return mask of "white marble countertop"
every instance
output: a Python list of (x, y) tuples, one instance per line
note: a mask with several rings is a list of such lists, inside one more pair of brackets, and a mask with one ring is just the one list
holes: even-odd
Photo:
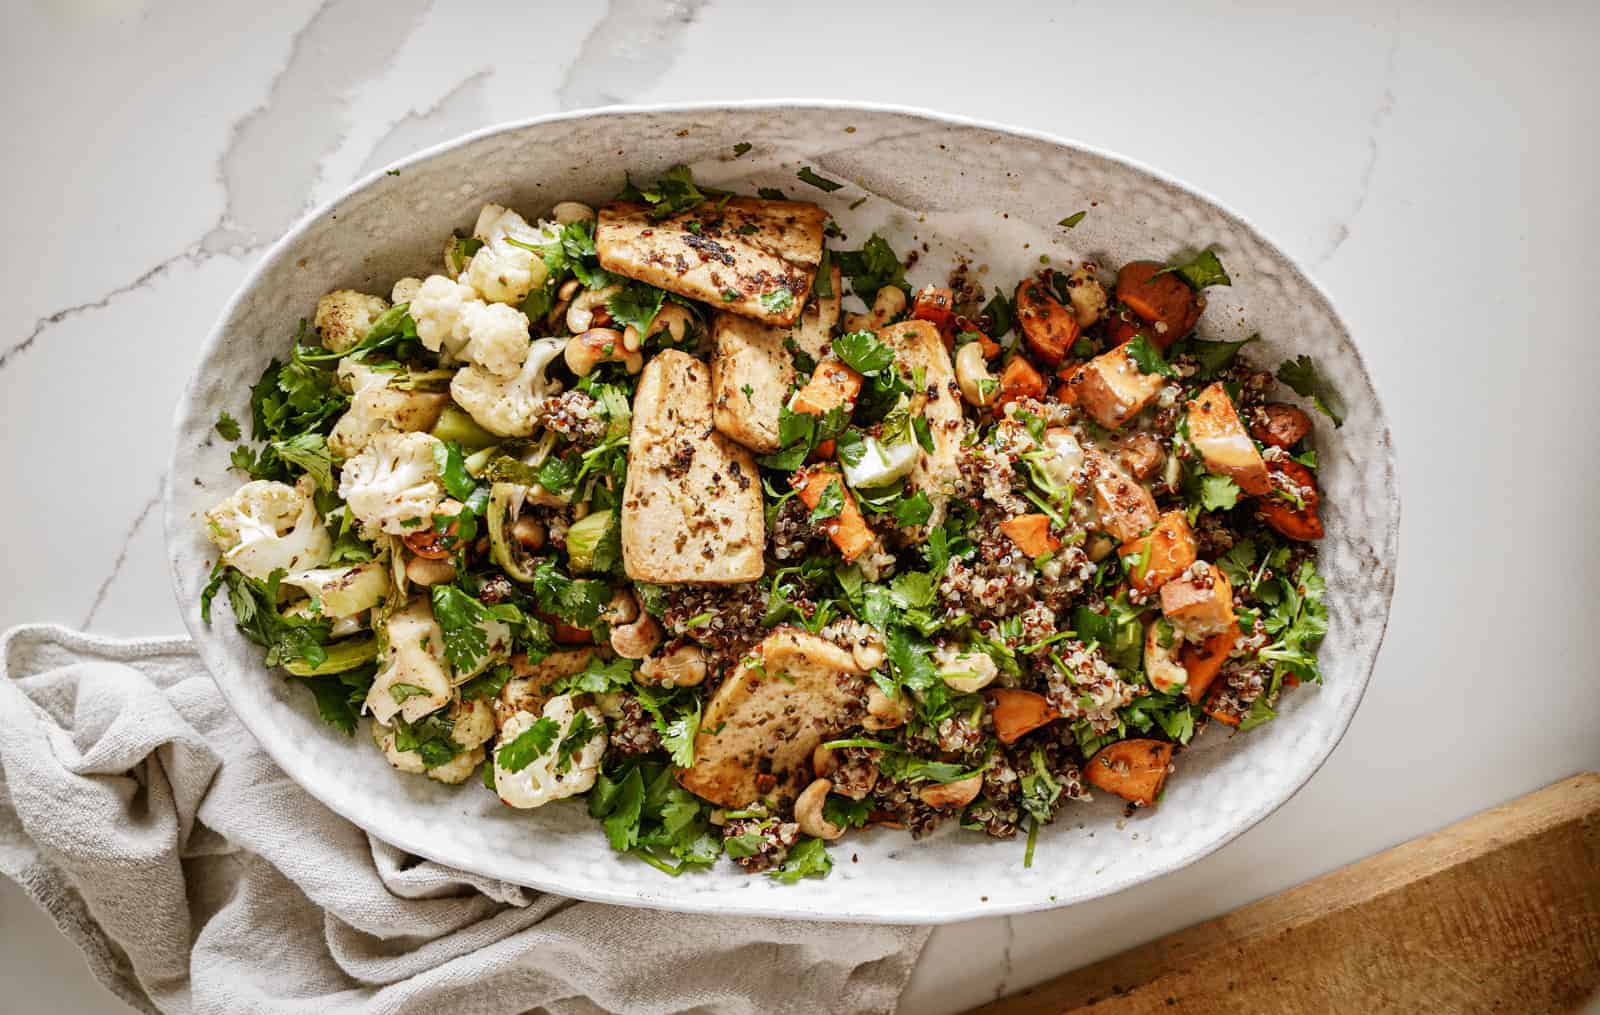
[[(1401, 466), (1405, 513), (1394, 615), (1372, 688), (1347, 737), (1317, 778), (1275, 816), (1207, 860), (1156, 882), (1070, 910), (961, 924), (937, 931), (904, 1000), (907, 1012), (953, 1012), (1262, 896), (1581, 769), (1600, 768), (1600, 668), (1588, 637), (1600, 591), (1592, 339), (1593, 237), (1600, 229), (1596, 8), (1555, 3), (1394, 15), (1386, 5), (1330, 4), (1339, 14), (1286, 18), (1222, 0), (1187, 5), (923, 4), (913, 16), (865, 3), (571, 2), (542, 15), (530, 4), (430, 5), (428, 0), (290, 0), (281, 4), (60, 0), (8, 7), (0, 50), (10, 124), (0, 199), (9, 230), (0, 282), (0, 465), (9, 585), (0, 594), (0, 626), (44, 618), (125, 635), (175, 632), (157, 508), (172, 412), (203, 334), (257, 254), (307, 207), (398, 156), (495, 121), (604, 103), (798, 96), (882, 100), (1006, 121), (1082, 140), (1155, 165), (1223, 199), (1310, 267), (1349, 322), (1387, 399)], [(45, 919), (9, 885), (0, 890), (0, 983), (27, 987), (37, 1010), (119, 1011)]]

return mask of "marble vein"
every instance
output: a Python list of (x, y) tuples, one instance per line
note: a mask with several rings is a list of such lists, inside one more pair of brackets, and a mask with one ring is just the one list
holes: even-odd
[(484, 68), (472, 74), (454, 86), (427, 109), (409, 111), (386, 130), (373, 145), (358, 174), (362, 176), (420, 150), (449, 139), (468, 127), (483, 120), (486, 107), (486, 83), (494, 74), (493, 68)]
[(567, 69), (556, 94), (562, 111), (636, 101), (671, 70), (682, 50), (683, 38), (707, 5), (706, 0), (611, 0), (603, 17), (586, 38)]
[(111, 569), (99, 586), (89, 609), (79, 626), (82, 630), (88, 630), (98, 612), (103, 605), (113, 584), (124, 568), (133, 542), (151, 514), (161, 501), (161, 491), (164, 487), (165, 479), (164, 473), (157, 481), (157, 493), (144, 503), (123, 536)]
[(1391, 42), (1387, 55), (1383, 80), (1384, 86), (1380, 99), (1371, 117), (1366, 142), (1368, 154), (1359, 177), (1355, 196), (1347, 213), (1334, 224), (1329, 245), (1313, 262), (1319, 266), (1329, 261), (1349, 238), (1354, 223), (1366, 205), (1379, 159), (1381, 131), (1394, 110), (1395, 98), (1392, 83), (1394, 76), (1399, 39), (1397, 35)]
[(1016, 938), (1014, 917), (1009, 915), (1004, 918), (1005, 932), (1000, 973), (994, 988), (993, 999), (997, 1001), (1006, 995), (1013, 973), (1014, 966), (1013, 953), (1013, 948)]

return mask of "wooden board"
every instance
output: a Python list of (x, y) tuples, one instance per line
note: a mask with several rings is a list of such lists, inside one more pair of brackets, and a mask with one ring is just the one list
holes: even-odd
[(1552, 1012), (1573, 1010), (1600, 991), (1600, 773), (1584, 773), (1266, 899), (975, 1010), (986, 1015), (1268, 1012)]

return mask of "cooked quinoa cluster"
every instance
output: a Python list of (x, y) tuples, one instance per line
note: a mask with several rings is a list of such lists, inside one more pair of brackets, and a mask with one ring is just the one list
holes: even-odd
[(201, 607), (225, 596), (239, 626), (340, 731), (368, 736), (396, 769), (448, 784), (476, 782), (518, 810), (580, 797), (612, 846), (673, 875), (720, 861), (787, 881), (828, 873), (828, 843), (881, 826), (924, 837), (944, 824), (1002, 839), (1035, 832), (1096, 791), (1153, 807), (1185, 746), (1207, 726), (1241, 733), (1270, 720), (1285, 688), (1321, 680), (1315, 653), (1327, 626), (1314, 550), (1322, 531), (1313, 416), (1292, 395), (1340, 424), (1338, 399), (1306, 356), (1265, 371), (1251, 364), (1249, 343), (1203, 340), (1207, 290), (1232, 284), (1217, 253), (1046, 270), (998, 287), (963, 263), (941, 284), (913, 286), (890, 244), (877, 234), (852, 250), (823, 206), (770, 193), (748, 198), (703, 187), (682, 166), (598, 209), (565, 201), (538, 219), (488, 204), (470, 234), (447, 237), (433, 271), (394, 282), (385, 294), (332, 290), (251, 390), (248, 430), (225, 412), (215, 427), (247, 481), (204, 516), (218, 555)]

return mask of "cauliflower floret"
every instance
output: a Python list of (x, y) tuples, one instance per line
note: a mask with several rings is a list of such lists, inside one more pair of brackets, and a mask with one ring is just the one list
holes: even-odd
[(350, 290), (335, 290), (321, 297), (318, 302), (314, 317), (314, 324), (324, 347), (333, 352), (342, 354), (360, 342), (375, 322), (391, 305), (383, 298)]
[(466, 359), (499, 377), (514, 377), (527, 359), (530, 343), (528, 317), (517, 308), (500, 303), (489, 304), (473, 303), (464, 308), (461, 321), (468, 335), (468, 342), (464, 350)]
[(390, 615), (386, 623), (387, 645), (383, 663), (366, 698), (366, 708), (380, 723), (389, 724), (397, 713), (412, 724), (451, 701), (451, 678), (444, 654), (444, 637), (427, 597), (415, 597), (402, 609)]
[[(587, 791), (594, 785), (607, 742), (604, 718), (595, 706), (576, 709), (571, 695), (557, 695), (544, 705), (543, 718), (553, 720), (559, 728), (548, 749), (518, 771), (511, 771), (501, 764), (501, 753), (542, 719), (527, 711), (520, 710), (503, 725), (494, 759), (495, 788), (503, 802), (512, 807), (528, 809)], [(593, 731), (589, 740), (571, 756), (566, 771), (557, 772), (558, 745), (569, 736), (579, 713), (585, 715)]]
[(433, 275), (423, 282), (410, 301), (409, 312), (416, 324), (418, 338), (426, 348), (447, 358), (456, 358), (470, 337), (461, 321), (465, 308), (478, 301), (478, 294), (472, 286), (461, 284), (441, 275)]
[(475, 365), (462, 368), (451, 382), (451, 396), (479, 425), (500, 437), (524, 437), (532, 434), (538, 423), (538, 415), (548, 399), (560, 393), (562, 384), (545, 376), (547, 368), (562, 353), (565, 339), (549, 338), (533, 342), (519, 373), (509, 379), (498, 377)]
[(356, 381), (364, 384), (353, 397), (349, 408), (336, 424), (327, 441), (330, 452), (338, 459), (348, 459), (360, 453), (379, 432), (390, 431), (407, 432), (429, 430), (435, 425), (444, 409), (449, 403), (449, 396), (444, 393), (391, 388), (386, 384), (365, 382), (364, 378)]
[(404, 277), (395, 282), (391, 292), (391, 302), (396, 305), (410, 302), (422, 285), (422, 280), (414, 277)]
[(340, 387), (345, 391), (353, 395), (371, 387), (387, 385), (398, 373), (397, 364), (387, 363), (374, 365), (352, 358), (345, 358), (338, 361), (336, 377)]
[(350, 513), (362, 523), (364, 532), (379, 530), (395, 535), (403, 535), (430, 519), (444, 495), (434, 453), (444, 445), (430, 434), (418, 432), (383, 432), (372, 436), (366, 447), (344, 463), (338, 493), (346, 502)]
[(374, 722), (372, 729), (374, 739), (390, 763), (399, 770), (414, 774), (425, 773), (430, 779), (447, 784), (463, 783), (487, 757), (483, 746), (495, 731), (492, 708), (484, 701), (464, 701), (458, 698), (451, 705), (449, 717), (453, 725), (451, 739), (463, 749), (445, 764), (429, 768), (417, 750), (400, 751), (396, 743), (396, 731), (390, 726)]
[(294, 587), (320, 599), (321, 615), (330, 618), (345, 618), (361, 614), (382, 602), (390, 590), (390, 576), (387, 562), (376, 559), (353, 565), (327, 568), (300, 570), (288, 573), (281, 580), (282, 585)]
[(537, 227), (531, 226), (516, 212), (495, 204), (483, 206), (473, 234), (483, 244), (461, 275), (461, 280), (472, 286), (487, 300), (498, 303), (520, 304), (534, 288), (544, 284), (547, 272), (542, 256), (526, 247), (539, 247), (560, 240), (560, 226), (542, 221)]
[(313, 499), (314, 481), (307, 475), (294, 487), (275, 481), (258, 480), (247, 483), (205, 514), (211, 542), (224, 551), (222, 560), (252, 578), (263, 580), (278, 568), (286, 571), (321, 566), (332, 553), (332, 539), (317, 513)]

